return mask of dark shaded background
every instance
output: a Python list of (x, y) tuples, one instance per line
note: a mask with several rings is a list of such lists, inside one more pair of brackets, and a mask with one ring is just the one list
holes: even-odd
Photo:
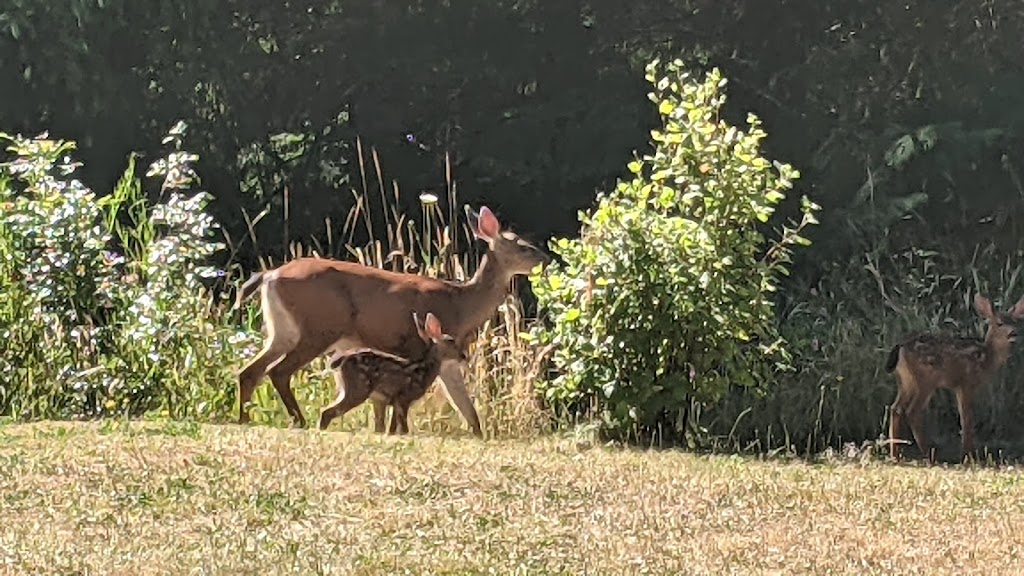
[[(343, 220), (359, 182), (354, 145), (356, 137), (379, 152), (386, 180), (396, 179), (412, 207), (419, 191), (444, 189), (444, 152), (451, 153), (462, 202), (488, 202), (507, 221), (536, 238), (576, 231), (575, 212), (622, 174), (633, 150), (646, 151), (648, 132), (658, 120), (647, 100), (642, 66), (655, 54), (684, 57), (695, 66), (720, 66), (729, 80), (731, 121), (741, 122), (749, 110), (765, 119), (770, 157), (793, 163), (805, 173), (799, 187), (825, 207), (824, 217), (845, 234), (819, 237), (813, 261), (829, 260), (910, 212), (902, 203), (889, 210), (884, 203), (926, 194), (928, 202), (912, 204), (930, 225), (911, 234), (962, 234), (982, 217), (1021, 197), (1015, 179), (1024, 74), (1018, 56), (1024, 6), (1009, 2), (900, 3), (804, 0), (664, 0), (569, 2), (509, 1), (239, 1), (11, 0), (0, 12), (0, 127), (29, 134), (44, 130), (79, 142), (87, 181), (102, 192), (112, 187), (132, 149), (155, 158), (162, 133), (180, 117), (190, 123), (190, 147), (201, 154), (200, 174), (216, 197), (216, 215), (234, 237), (245, 235), (240, 207), (254, 214), (269, 205), (276, 211), (257, 226), (262, 252), (282, 254), (280, 207), (285, 186), (291, 194), (290, 233), (294, 239), (323, 234), (325, 216)], [(934, 149), (895, 169), (884, 166), (883, 153), (899, 137), (928, 124), (950, 125)], [(875, 182), (868, 211), (855, 195), (869, 177)], [(250, 245), (239, 256), (250, 265), (256, 256)]]

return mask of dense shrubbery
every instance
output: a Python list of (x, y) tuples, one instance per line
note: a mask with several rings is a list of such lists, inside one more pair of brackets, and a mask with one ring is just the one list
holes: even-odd
[(205, 212), (208, 194), (193, 190), (195, 176), (190, 165), (196, 157), (180, 150), (180, 126), (164, 139), (174, 150), (151, 167), (148, 175), (162, 179), (160, 203), (148, 204), (132, 160), (114, 193), (101, 199), (73, 175), (78, 164), (70, 158), (74, 143), (48, 139), (2, 136), (11, 155), (0, 171), (0, 255), (0, 290), (5, 296), (0, 312), (0, 389), (0, 412), (24, 418), (55, 417), (87, 417), (161, 410), (175, 417), (220, 415), (231, 401), (232, 369), (239, 342), (252, 336), (222, 321), (204, 282), (222, 273), (207, 266), (210, 257), (223, 246), (214, 241), (216, 226)]
[(701, 81), (693, 80), (678, 60), (663, 68), (655, 63), (648, 68), (647, 78), (657, 89), (650, 96), (663, 118), (663, 127), (653, 133), (655, 153), (629, 164), (636, 177), (599, 196), (595, 209), (581, 216), (583, 230), (579, 240), (559, 239), (552, 244), (564, 263), (533, 279), (540, 306), (551, 318), (552, 326), (538, 325), (533, 334), (540, 345), (553, 347), (554, 380), (540, 384), (547, 401), (576, 414), (594, 411), (608, 431), (621, 435), (637, 429), (644, 436), (658, 430), (673, 437), (696, 428), (700, 422), (692, 410), (718, 401), (733, 386), (750, 387), (765, 384), (788, 358), (778, 333), (773, 308), (774, 293), (794, 245), (809, 243), (800, 234), (803, 226), (814, 223), (812, 202), (804, 200), (804, 221), (795, 228), (785, 228), (777, 242), (770, 244), (761, 229), (800, 173), (785, 164), (774, 164), (760, 156), (760, 142), (766, 135), (755, 116), (749, 116), (747, 131), (738, 130), (720, 118), (725, 81), (715, 69)]
[[(755, 190), (783, 191), (789, 168), (769, 166), (756, 152), (763, 134), (755, 123), (745, 134), (713, 120), (723, 102), (715, 74), (701, 84), (663, 83), (657, 101), (671, 122), (691, 123), (692, 132), (669, 126), (657, 134), (658, 152), (631, 165), (637, 176), (601, 198), (596, 209), (585, 216), (582, 240), (559, 240), (554, 246), (565, 262), (532, 282), (550, 320), (522, 333), (522, 307), (513, 296), (478, 342), (469, 379), (486, 427), (493, 435), (519, 435), (547, 429), (529, 388), (550, 351), (558, 377), (540, 387), (550, 406), (598, 416), (616, 432), (700, 430), (700, 423), (731, 447), (765, 449), (785, 445), (808, 451), (880, 436), (893, 392), (891, 378), (881, 371), (882, 357), (894, 340), (915, 330), (935, 328), (970, 334), (978, 325), (967, 303), (975, 289), (991, 293), (998, 303), (1015, 299), (1020, 291), (1020, 250), (1002, 248), (998, 237), (985, 244), (901, 250), (889, 255), (884, 239), (864, 258), (833, 266), (807, 290), (788, 284), (781, 295), (769, 294), (796, 231), (785, 231), (778, 264), (758, 258), (768, 248), (754, 223), (767, 218), (779, 196), (755, 194)], [(228, 279), (207, 261), (221, 246), (191, 165), (196, 157), (182, 149), (182, 129), (176, 127), (164, 142), (171, 149), (147, 170), (155, 192), (147, 195), (132, 160), (113, 193), (101, 199), (76, 178), (73, 143), (2, 136), (8, 149), (0, 173), (0, 414), (21, 418), (82, 417), (159, 413), (178, 418), (233, 418), (236, 368), (259, 347), (259, 304), (249, 301), (239, 320), (213, 286)], [(337, 246), (368, 265), (405, 268), (440, 277), (468, 277), (478, 257), (468, 232), (454, 221), (455, 185), (449, 180), (447, 198), (425, 200), (419, 226), (386, 204), (376, 219), (365, 213), (375, 209), (366, 188), (338, 238), (352, 238), (350, 227), (388, 221), (368, 244)], [(1020, 401), (1014, 358), (1009, 369), (979, 399), (979, 439), (1000, 448), (1022, 431), (1014, 408)], [(307, 413), (329, 401), (331, 384), (321, 361), (296, 379), (296, 392)], [(264, 385), (256, 395), (255, 420), (283, 425), (287, 420), (272, 389)], [(958, 427), (952, 401), (940, 395), (932, 415), (942, 423), (935, 438), (953, 440)], [(686, 183), (716, 177), (717, 195), (675, 185), (680, 175)], [(775, 361), (789, 362), (796, 370), (771, 379)], [(445, 403), (436, 395), (418, 408), (420, 414)], [(733, 146), (712, 147), (714, 138), (729, 138)], [(459, 425), (453, 410), (442, 426)], [(778, 296), (782, 305), (776, 313), (769, 302)], [(772, 347), (781, 335), (789, 345)], [(345, 426), (360, 425), (356, 414)], [(716, 225), (725, 216), (732, 226)]]

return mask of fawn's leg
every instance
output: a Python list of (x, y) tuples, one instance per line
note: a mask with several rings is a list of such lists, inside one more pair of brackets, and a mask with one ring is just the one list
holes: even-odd
[(907, 408), (907, 404), (903, 390), (899, 389), (895, 400), (890, 409), (889, 444), (891, 458), (898, 461), (901, 457), (902, 449), (901, 438), (903, 417)]
[(363, 403), (369, 396), (369, 389), (365, 386), (354, 383), (349, 383), (345, 386), (339, 387), (337, 398), (332, 404), (322, 410), (320, 417), (319, 426), (320, 430), (326, 430), (332, 420), (337, 417), (342, 416), (347, 412)]
[(935, 463), (935, 455), (925, 432), (923, 419), (926, 408), (931, 398), (931, 394), (919, 393), (914, 397), (907, 410), (907, 415), (912, 432), (916, 443), (920, 451), (931, 463)]
[(392, 414), (390, 422), (388, 428), (388, 435), (395, 435), (398, 429), (400, 418), (399, 408), (397, 403), (392, 403)]
[[(374, 429), (376, 433), (383, 433), (385, 428), (385, 421), (387, 404), (382, 403), (380, 399), (371, 395), (369, 398), (373, 406), (374, 422)], [(334, 376), (336, 387), (336, 397), (340, 399), (345, 395), (346, 384), (340, 367), (334, 370)]]
[[(386, 410), (388, 405), (387, 401), (383, 399), (371, 396), (371, 401), (373, 406), (374, 420), (374, 429), (375, 433), (383, 434), (385, 431)], [(392, 412), (392, 427), (394, 424), (394, 412)]]
[(962, 438), (962, 445), (961, 460), (973, 456), (974, 448), (973, 409), (971, 392), (964, 388), (960, 388), (956, 390), (956, 396), (960, 418)]
[(389, 434), (406, 434), (409, 432), (408, 421), (408, 412), (410, 404), (407, 400), (396, 399), (392, 405), (393, 412)]

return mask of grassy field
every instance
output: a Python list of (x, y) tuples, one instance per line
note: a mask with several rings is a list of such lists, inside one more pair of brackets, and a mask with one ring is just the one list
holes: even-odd
[(902, 466), (873, 462), (817, 464), (601, 448), (562, 439), (505, 442), (422, 435), (401, 440), (359, 433), (184, 424), (107, 422), (86, 424), (52, 423), (0, 426), (0, 572), (15, 574), (620, 574), (968, 573), (1007, 574), (1024, 572), (1024, 478), (1016, 470)]

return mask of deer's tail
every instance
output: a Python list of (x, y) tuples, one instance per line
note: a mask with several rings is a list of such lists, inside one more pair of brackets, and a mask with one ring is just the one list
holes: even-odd
[(263, 272), (257, 272), (250, 277), (241, 287), (238, 293), (236, 305), (236, 309), (241, 309), (242, 302), (250, 297), (263, 283)]
[(896, 344), (891, 350), (889, 354), (886, 362), (885, 367), (887, 373), (891, 373), (895, 368), (898, 363), (900, 351), (902, 346), (901, 344)]

